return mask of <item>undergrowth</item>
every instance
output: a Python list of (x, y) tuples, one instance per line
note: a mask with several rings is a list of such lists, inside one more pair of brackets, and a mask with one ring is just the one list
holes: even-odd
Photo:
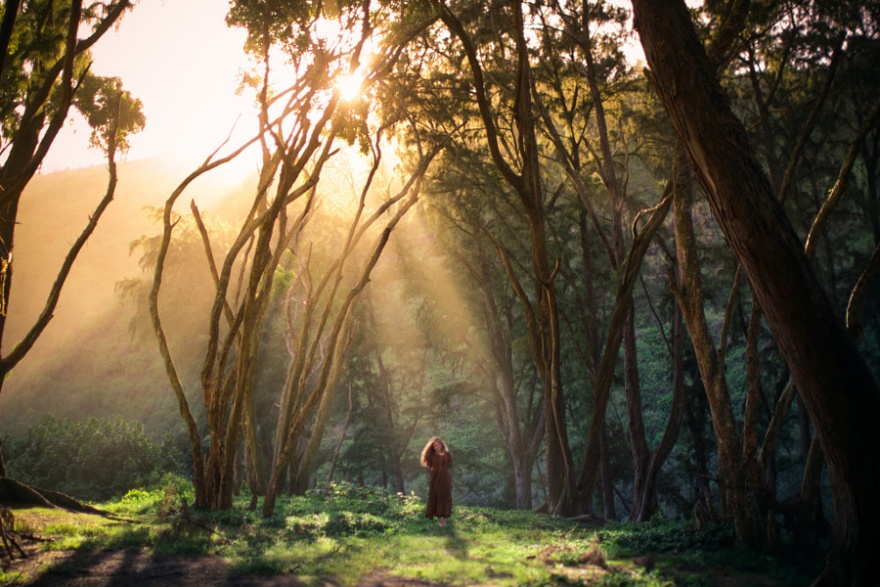
[(239, 497), (233, 509), (215, 513), (195, 512), (186, 507), (192, 502), (191, 486), (183, 480), (168, 477), (161, 489), (131, 491), (120, 500), (99, 505), (119, 519), (69, 514), (62, 516), (50, 510), (26, 510), (17, 515), (16, 529), (55, 538), (48, 548), (81, 550), (144, 547), (158, 553), (187, 556), (210, 555), (225, 557), (234, 572), (291, 575), (306, 584), (354, 585), (368, 576), (397, 576), (450, 585), (538, 586), (545, 585), (578, 585), (664, 587), (675, 585), (730, 586), (762, 585), (783, 587), (809, 584), (819, 568), (784, 556), (773, 557), (734, 547), (731, 527), (722, 524), (699, 530), (686, 520), (658, 521), (645, 524), (611, 524), (598, 528), (550, 516), (477, 507), (456, 507), (449, 525), (442, 529), (433, 521), (424, 519), (424, 503), (415, 495), (395, 494), (379, 488), (360, 487), (344, 483), (325, 485), (303, 496), (279, 499), (274, 515), (266, 519), (248, 508), (249, 497)]

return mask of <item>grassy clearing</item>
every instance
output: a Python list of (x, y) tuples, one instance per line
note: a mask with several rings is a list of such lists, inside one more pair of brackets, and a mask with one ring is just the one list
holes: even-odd
[[(35, 509), (17, 512), (16, 529), (22, 532), (55, 538), (45, 548), (88, 550), (142, 547), (156, 553), (186, 556), (216, 555), (230, 562), (234, 571), (255, 574), (288, 574), (315, 586), (330, 578), (342, 585), (355, 585), (366, 577), (392, 575), (445, 584), (509, 586), (576, 585), (667, 587), (672, 585), (711, 586), (798, 586), (808, 584), (817, 571), (815, 557), (810, 565), (783, 556), (775, 557), (734, 548), (729, 528), (721, 526), (699, 532), (687, 522), (660, 522), (640, 525), (620, 524), (597, 529), (545, 515), (471, 507), (457, 507), (450, 525), (443, 529), (423, 518), (423, 503), (416, 497), (391, 494), (381, 490), (334, 484), (307, 495), (281, 500), (274, 516), (266, 520), (247, 508), (244, 500), (229, 512), (196, 515), (181, 509), (180, 502), (187, 497), (185, 483), (176, 483), (161, 491), (137, 491), (101, 507), (133, 522)], [(0, 585), (19, 580), (12, 575), (0, 578)], [(187, 522), (190, 518), (215, 531)]]

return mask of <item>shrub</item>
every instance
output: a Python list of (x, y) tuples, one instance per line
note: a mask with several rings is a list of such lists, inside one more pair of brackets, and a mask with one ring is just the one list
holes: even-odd
[(9, 475), (37, 487), (64, 492), (84, 499), (101, 500), (125, 494), (129, 490), (155, 482), (163, 473), (180, 471), (181, 457), (168, 441), (159, 446), (147, 438), (140, 423), (130, 423), (120, 419), (89, 418), (82, 420), (60, 419), (48, 415), (20, 437), (9, 437), (5, 439), (3, 447)]

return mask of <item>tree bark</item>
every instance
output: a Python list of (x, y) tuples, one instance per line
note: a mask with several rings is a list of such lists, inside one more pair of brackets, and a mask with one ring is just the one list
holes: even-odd
[[(308, 391), (301, 384), (296, 384), (297, 393), (287, 394), (287, 402), (293, 402), (284, 410), (290, 419), (284, 427), (279, 426), (276, 437), (276, 447), (273, 464), (261, 513), (264, 518), (273, 515), (277, 496), (281, 489), (286, 471), (291, 464), (306, 420), (311, 417), (328, 386), (335, 384), (347, 345), (342, 339), (343, 332), (349, 330), (350, 314), (353, 305), (369, 282), (371, 274), (382, 254), (393, 230), (418, 199), (421, 179), (435, 156), (445, 147), (445, 142), (424, 154), (419, 164), (397, 194), (389, 198), (366, 219), (359, 223), (360, 215), (356, 215), (349, 228), (347, 240), (335, 263), (325, 275), (328, 282), (332, 280), (334, 284), (326, 295), (328, 300), (323, 309), (322, 325), (332, 321), (326, 340), (327, 352), (333, 358), (325, 357), (321, 364), (315, 382)], [(357, 280), (337, 304), (333, 303), (342, 278), (342, 271), (349, 256), (368, 228), (381, 219), (385, 219), (386, 224), (368, 250), (368, 256), (361, 268)], [(317, 342), (313, 342), (308, 353), (310, 362), (315, 360)], [(359, 206), (363, 211), (369, 182), (363, 191)], [(389, 219), (384, 215), (391, 206), (397, 206)], [(303, 365), (301, 373), (311, 373), (311, 368)], [(322, 331), (318, 331), (315, 337), (320, 337)], [(292, 381), (298, 381), (300, 377), (293, 377)]]
[(508, 263), (508, 274), (528, 317), (531, 352), (543, 382), (548, 500), (550, 512), (568, 516), (576, 511), (577, 505), (574, 469), (568, 438), (560, 363), (561, 359), (555, 279), (558, 268), (550, 260), (547, 242), (547, 223), (533, 108), (532, 78), (521, 3), (513, 4), (513, 32), (517, 61), (512, 115), (515, 127), (513, 135), (520, 171), (515, 171), (505, 158), (499, 145), (498, 132), (494, 119), (493, 106), (487, 97), (482, 68), (475, 46), (460, 20), (441, 2), (433, 2), (440, 18), (454, 36), (461, 40), (473, 78), (474, 91), (486, 133), (487, 143), (493, 163), (509, 185), (515, 190), (528, 220), (531, 246), (531, 266), (534, 283), (533, 301), (529, 299), (519, 284)]
[(607, 428), (607, 424), (603, 422), (603, 427), (601, 439), (600, 456), (601, 461), (600, 472), (601, 491), (603, 511), (603, 518), (606, 520), (616, 520), (616, 512), (614, 492), (613, 478), (611, 470), (610, 455)]
[(649, 211), (651, 215), (642, 231), (634, 236), (616, 294), (614, 309), (609, 322), (604, 349), (598, 370), (587, 445), (578, 486), (582, 512), (586, 514), (592, 513), (593, 507), (592, 502), (598, 479), (601, 460), (601, 452), (600, 447), (605, 424), (605, 416), (618, 354), (623, 340), (623, 332), (632, 292), (636, 282), (641, 264), (650, 242), (663, 223), (672, 203), (672, 182), (668, 182), (660, 202)]
[[(610, 204), (613, 245), (612, 266), (618, 267), (626, 255), (623, 218), (624, 196), (618, 180), (609, 137), (607, 121), (594, 63), (590, 29), (591, 21), (588, 6), (585, 2), (581, 15), (581, 28), (578, 40), (585, 59), (587, 80), (596, 120), (601, 156), (601, 167), (599, 171), (608, 194)], [(625, 398), (633, 475), (633, 502), (629, 518), (634, 519), (641, 508), (641, 501), (650, 459), (650, 451), (646, 439), (641, 401), (633, 304), (631, 297), (624, 302), (629, 306), (628, 315), (623, 333), (623, 362)]]
[(833, 548), (826, 570), (816, 583), (820, 585), (873, 585), (880, 582), (880, 560), (875, 556), (880, 549), (880, 460), (880, 436), (875, 427), (880, 418), (880, 390), (864, 360), (839, 321), (749, 143), (743, 123), (736, 118), (701, 45), (683, 0), (633, 0), (635, 22), (651, 71), (650, 77), (705, 189), (714, 214), (749, 281), (821, 439), (830, 471), (836, 518)]
[(8, 48), (13, 32), (15, 22), (19, 13), (20, 0), (6, 0), (5, 4), (3, 17), (0, 23), (0, 79), (6, 66)]
[(637, 521), (648, 521), (657, 507), (656, 485), (659, 473), (666, 460), (671, 453), (678, 439), (685, 411), (684, 409), (686, 397), (684, 383), (683, 336), (682, 314), (680, 308), (676, 305), (674, 313), (673, 331), (672, 384), (672, 396), (669, 419), (660, 442), (655, 450), (651, 453), (641, 497), (639, 501), (640, 507), (633, 519)]
[[(388, 457), (390, 461), (390, 472), (393, 476), (393, 485), (396, 492), (405, 493), (405, 486), (401, 463), (401, 453), (395, 438), (397, 435), (396, 428), (394, 399), (391, 389), (392, 384), (391, 375), (386, 368), (382, 356), (381, 352), (378, 348), (375, 352), (377, 366), (379, 374), (379, 392), (385, 418), (386, 431), (392, 439), (388, 448)], [(372, 304), (369, 300), (368, 303), (370, 320), (375, 323), (375, 319)]]
[(674, 201), (675, 237), (681, 285), (673, 289), (690, 335), (708, 401), (717, 442), (718, 458), (718, 479), (722, 502), (732, 508), (737, 540), (751, 546), (761, 546), (763, 537), (758, 508), (753, 489), (746, 481), (744, 464), (741, 453), (741, 445), (722, 362), (711, 335), (703, 308), (703, 296), (691, 210), (693, 194), (689, 168), (682, 154), (676, 162)]
[[(19, 202), (27, 184), (38, 170), (60, 130), (66, 121), (79, 80), (75, 78), (75, 59), (95, 44), (131, 5), (124, 0), (110, 7), (103, 19), (93, 23), (92, 34), (84, 39), (77, 39), (82, 21), (82, 0), (74, 0), (70, 2), (69, 21), (58, 26), (60, 58), (53, 63), (34, 63), (28, 74), (31, 86), (16, 107), (17, 125), (10, 137), (4, 137), (6, 156), (0, 168), (0, 287), (0, 349), (5, 329), (14, 270), (12, 259)], [(6, 376), (30, 350), (51, 319), (62, 287), (73, 263), (86, 240), (94, 229), (98, 218), (110, 200), (101, 203), (83, 233), (66, 258), (40, 316), (25, 337), (0, 359), (0, 390)], [(20, 6), (16, 0), (5, 3), (4, 21), (0, 25), (0, 41), (4, 63)], [(116, 183), (115, 162), (111, 161), (111, 188), (107, 191), (111, 200)], [(115, 156), (116, 144), (113, 138), (113, 145), (107, 145), (108, 158)], [(117, 117), (113, 132), (116, 137), (119, 122)]]
[(310, 486), (315, 463), (324, 435), (327, 422), (340, 378), (344, 370), (345, 359), (348, 355), (354, 336), (357, 331), (357, 326), (352, 324), (353, 320), (350, 315), (344, 328), (347, 333), (345, 339), (336, 344), (335, 355), (331, 360), (332, 364), (332, 369), (312, 424), (306, 445), (298, 461), (292, 464), (293, 474), (291, 480), (292, 489), (295, 495), (304, 495)]

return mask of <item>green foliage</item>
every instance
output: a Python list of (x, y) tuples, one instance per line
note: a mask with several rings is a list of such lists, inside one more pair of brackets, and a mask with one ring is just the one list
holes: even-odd
[[(464, 262), (487, 265), (487, 281), (501, 306), (522, 411), (528, 415), (525, 390), (535, 391), (524, 317), (494, 251), (494, 243), (506, 249), (524, 285), (531, 282), (527, 229), (513, 196), (489, 161), (459, 47), (432, 27), (396, 63), (398, 80), (383, 80), (381, 111), (402, 111), (439, 134), (468, 121), (438, 162), (423, 198), (434, 213), (429, 233), (400, 243), (385, 280), (375, 279), (371, 294), (379, 307), (373, 320), (355, 308), (361, 327), (346, 366), (353, 397), (339, 392), (324, 443), (341, 446), (335, 472), (369, 482), (390, 479), (399, 464), (408, 489), (424, 493), (424, 470), (417, 466), (418, 439), (435, 431), (448, 440), (455, 456), (455, 504), (496, 505), (510, 502), (511, 471), (495, 424), (497, 399), (477, 373), (496, 370), (485, 364), (479, 290), (460, 267), (458, 282), (442, 290), (445, 258), (433, 252), (434, 241), (447, 241)], [(534, 529), (535, 517), (502, 514), (490, 509), (460, 508), (455, 517), (468, 527), (450, 539), (419, 519), (418, 499), (340, 483), (284, 503), (281, 514), (266, 521), (241, 508), (211, 515), (215, 523), (243, 534), (231, 548), (243, 565), (320, 577), (342, 555), (353, 577), (369, 553), (414, 562), (424, 576), (446, 581), (443, 569), (402, 549), (423, 539), (456, 553), (475, 553), (477, 538), (508, 544), (511, 536), (569, 531), (570, 526)], [(559, 280), (562, 368), (571, 443), (579, 467), (592, 400), (588, 325), (603, 334), (618, 280), (592, 231), (582, 231), (592, 258), (588, 267), (575, 221), (582, 207), (550, 144), (541, 137), (542, 177), (554, 195), (546, 215), (552, 256), (562, 259)], [(761, 157), (780, 174), (825, 76), (832, 35), (822, 31), (826, 19), (804, 12), (803, 31), (790, 29), (765, 2), (750, 15), (768, 33), (749, 38), (749, 52), (762, 66), (752, 80), (732, 70), (725, 82), (738, 111), (752, 121)], [(90, 437), (86, 430), (62, 432), (41, 423), (41, 432), (8, 443), (9, 468), (44, 484), (84, 496), (101, 496), (149, 481), (161, 449), (121, 429)], [(627, 179), (626, 217), (657, 200), (657, 184), (670, 170), (670, 133), (649, 90), (626, 69), (614, 27), (596, 37), (599, 82), (611, 121), (611, 141)], [(147, 364), (165, 379), (153, 349), (119, 357), (117, 339), (102, 335), (99, 350), (76, 339), (77, 353), (56, 372), (47, 368), (27, 381), (30, 400), (35, 388), (48, 389), (82, 413), (98, 413), (93, 407), (147, 414), (165, 431), (177, 411), (146, 410)], [(359, 2), (281, 3), (265, 0), (231, 1), (228, 23), (248, 29), (248, 49), (259, 54), (266, 39), (288, 54), (300, 73), (312, 66), (314, 87), (331, 94), (333, 76), (348, 69), (354, 47), (342, 43), (335, 55), (317, 38), (316, 19), (343, 17), (342, 30), (352, 32), (360, 17)], [(848, 54), (835, 86), (835, 107), (825, 109), (796, 173), (787, 206), (793, 222), (803, 236), (835, 176), (859, 117), (875, 99), (876, 53)], [(639, 374), (648, 446), (654, 449), (668, 421), (671, 401), (671, 300), (665, 268), (674, 258), (668, 234), (644, 261), (642, 287), (634, 294)], [(840, 310), (877, 240), (876, 183), (877, 149), (862, 151), (845, 200), (827, 230), (814, 262)], [(564, 133), (583, 145), (580, 159), (590, 160), (594, 148), (593, 109), (583, 75), (570, 66), (581, 62), (573, 37), (536, 26), (534, 76), (546, 105)], [(734, 302), (724, 362), (735, 411), (741, 414), (745, 382), (744, 335), (750, 303), (746, 292), (729, 298), (733, 256), (704, 204), (695, 208), (707, 316), (714, 335), (719, 335), (728, 299)], [(693, 509), (692, 481), (713, 463), (713, 438), (698, 370), (686, 348), (687, 427), (660, 478), (660, 501), (675, 513)], [(726, 525), (696, 531), (689, 523), (676, 521), (660, 524), (608, 527), (599, 532), (604, 553), (632, 557), (644, 552), (684, 554), (680, 560), (718, 564), (708, 553), (726, 553), (734, 538)], [(52, 22), (53, 28), (21, 27), (9, 48), (13, 59), (0, 98), (7, 136), (17, 127), (28, 80), (18, 66), (25, 61), (50, 64), (61, 54), (66, 6), (43, 1), (29, 3), (21, 23)], [(258, 426), (269, 429), (288, 360), (284, 295), (300, 276), (297, 257), (277, 270), (257, 386)], [(168, 280), (169, 334), (185, 380), (197, 380), (205, 302), (210, 276), (204, 271), (199, 282)], [(506, 23), (484, 5), (453, 2), (481, 49), (490, 98), (501, 113), (513, 82)], [(614, 382), (608, 413), (608, 446), (614, 485), (626, 496), (633, 481), (620, 378)], [(75, 99), (101, 138), (109, 128), (117, 82), (85, 76)], [(178, 226), (166, 275), (193, 276), (204, 253), (200, 238), (185, 216)], [(800, 480), (797, 428), (792, 418), (779, 439), (777, 490), (781, 500), (798, 489)], [(765, 405), (758, 424), (764, 429), (785, 372), (766, 330), (760, 340)], [(119, 506), (141, 514), (154, 510), (179, 517), (185, 488), (172, 492), (130, 491)], [(860, 343), (872, 367), (880, 365), (876, 287), (866, 314), (872, 320)], [(547, 556), (551, 563), (573, 568), (591, 545), (585, 532)], [(601, 219), (610, 214), (599, 175), (588, 165), (579, 168)], [(366, 116), (364, 102), (346, 112), (344, 137), (351, 142)], [(614, 573), (594, 579), (597, 584), (633, 584), (654, 579)], [(486, 577), (459, 560), (447, 562), (463, 580), (486, 581)], [(485, 555), (509, 565), (523, 557), (518, 545)], [(317, 223), (311, 227), (335, 250), (339, 228)], [(588, 284), (596, 289), (596, 316), (587, 316), (582, 291)], [(599, 23), (625, 22), (623, 10), (590, 15)], [(526, 584), (538, 584), (549, 575), (502, 571)], [(143, 238), (145, 268), (154, 260), (156, 239)], [(782, 36), (790, 34), (792, 63), (782, 63)], [(130, 290), (143, 302), (150, 281), (132, 282)], [(143, 125), (135, 99), (126, 115), (133, 126)], [(490, 230), (498, 241), (485, 244), (457, 233), (480, 235)], [(766, 83), (773, 104), (751, 104)], [(211, 549), (215, 543), (205, 539), (179, 548)], [(469, 328), (446, 328), (460, 312)], [(321, 479), (329, 459), (319, 456), (316, 468)], [(714, 15), (724, 4), (709, 2), (704, 9)], [(101, 366), (82, 360), (86, 354), (101, 357)], [(553, 581), (578, 582), (586, 579), (559, 575)], [(688, 578), (684, 582), (712, 584), (712, 578)], [(876, 42), (849, 38), (847, 47)], [(535, 493), (540, 490), (540, 461), (535, 472)], [(398, 448), (399, 463), (392, 463), (389, 447)], [(350, 400), (352, 419), (341, 435)], [(61, 384), (52, 374), (73, 371)], [(316, 246), (313, 258), (333, 256)], [(321, 190), (342, 190), (322, 179)], [(20, 424), (27, 413), (11, 409)], [(118, 401), (118, 390), (129, 392), (125, 402)], [(499, 129), (511, 125), (499, 114)], [(876, 146), (876, 130), (865, 141)], [(284, 540), (303, 548), (293, 553)], [(415, 131), (403, 144), (414, 145)]]
[(392, 531), (400, 526), (408, 517), (414, 516), (423, 509), (420, 499), (414, 495), (398, 495), (380, 488), (362, 487), (343, 482), (325, 485), (308, 492), (306, 497), (298, 500), (299, 514), (285, 518), (285, 527), (298, 536), (314, 540), (324, 537), (338, 537), (352, 535), (367, 535)]
[(6, 59), (6, 68), (0, 86), (0, 114), (2, 114), (2, 136), (7, 137), (13, 136), (17, 129), (22, 116), (21, 109), (16, 107), (24, 100), (28, 93), (37, 89), (44, 81), (45, 71), (63, 56), (66, 25), (69, 19), (70, 7), (68, 3), (48, 2), (44, 0), (35, 2), (27, 2), (17, 18)]
[(82, 420), (61, 419), (47, 416), (21, 436), (4, 439), (4, 450), (10, 475), (22, 481), (38, 487), (60, 491), (82, 498), (96, 500), (123, 494), (131, 488), (146, 485), (166, 472), (180, 471), (181, 456), (168, 442), (158, 445), (146, 438), (142, 425), (118, 419), (89, 418)]
[(730, 547), (730, 527), (720, 526), (701, 531), (683, 521), (615, 525), (599, 529), (559, 518), (526, 512), (477, 507), (456, 507), (449, 525), (443, 529), (423, 517), (424, 505), (417, 497), (391, 493), (383, 489), (340, 483), (324, 485), (304, 496), (281, 499), (273, 517), (263, 520), (256, 512), (244, 508), (247, 497), (242, 496), (234, 509), (208, 514), (179, 508), (182, 501), (192, 500), (191, 490), (180, 477), (167, 477), (159, 484), (136, 490), (100, 507), (135, 521), (129, 524), (114, 523), (102, 518), (41, 510), (26, 510), (16, 514), (17, 529), (55, 538), (53, 548), (98, 549), (142, 546), (171, 555), (221, 555), (232, 563), (232, 570), (240, 573), (283, 574), (309, 585), (354, 585), (371, 576), (453, 585), (477, 584), (503, 586), (579, 585), (662, 587), (677, 585), (725, 585), (743, 587), (757, 583), (781, 587), (807, 584), (816, 569), (792, 560)]
[(90, 126), (93, 130), (90, 139), (90, 145), (107, 151), (111, 145), (124, 154), (128, 149), (128, 136), (143, 129), (146, 119), (142, 111), (142, 102), (123, 89), (121, 79), (113, 77), (108, 78), (89, 75), (83, 81), (76, 95), (76, 104), (86, 117)]
[(191, 481), (173, 473), (166, 473), (156, 482), (147, 488), (141, 488), (131, 489), (115, 502), (111, 502), (106, 509), (122, 513), (140, 515), (156, 512), (161, 519), (172, 505), (179, 500), (183, 500), (189, 503), (193, 502), (193, 489)]
[(607, 549), (616, 555), (623, 556), (633, 556), (647, 552), (682, 552), (695, 550), (708, 551), (719, 550), (732, 547), (734, 543), (733, 527), (728, 524), (717, 524), (698, 529), (692, 521), (676, 520), (643, 524), (628, 523), (610, 526), (598, 532), (600, 538)]
[(0, 584), (9, 586), (10, 585), (16, 585), (23, 584), (26, 582), (25, 578), (23, 574), (19, 572), (9, 572), (0, 570)]
[[(657, 521), (642, 524), (634, 523), (613, 524), (596, 532), (605, 553), (616, 558), (656, 557), (656, 567), (661, 574), (675, 578), (675, 585), (721, 585), (718, 575), (723, 574), (742, 578), (743, 584), (753, 584), (755, 574), (765, 577), (768, 585), (808, 585), (820, 571), (824, 562), (821, 557), (804, 557), (803, 552), (785, 545), (774, 555), (736, 546), (733, 525), (729, 523), (718, 523), (699, 528), (690, 521), (678, 519)], [(701, 572), (693, 573), (698, 568)]]
[[(0, 135), (20, 142), (23, 135), (37, 133), (50, 117), (57, 113), (64, 114), (69, 106), (62, 101), (61, 75), (71, 11), (70, 4), (41, 0), (23, 3), (13, 29), (0, 88)], [(91, 74), (88, 70), (92, 56), (80, 47), (74, 63), (73, 78), (80, 80), (73, 104), (84, 114), (93, 129), (92, 144), (106, 149), (112, 120), (119, 120), (115, 141), (122, 152), (127, 148), (127, 136), (142, 129), (145, 121), (140, 102), (122, 89), (122, 82), (117, 78), (105, 78)], [(110, 24), (121, 14), (114, 9), (122, 5), (118, 1), (104, 4), (101, 9), (86, 6), (80, 16), (80, 28), (99, 28), (103, 20)], [(24, 147), (33, 150), (36, 143)]]

